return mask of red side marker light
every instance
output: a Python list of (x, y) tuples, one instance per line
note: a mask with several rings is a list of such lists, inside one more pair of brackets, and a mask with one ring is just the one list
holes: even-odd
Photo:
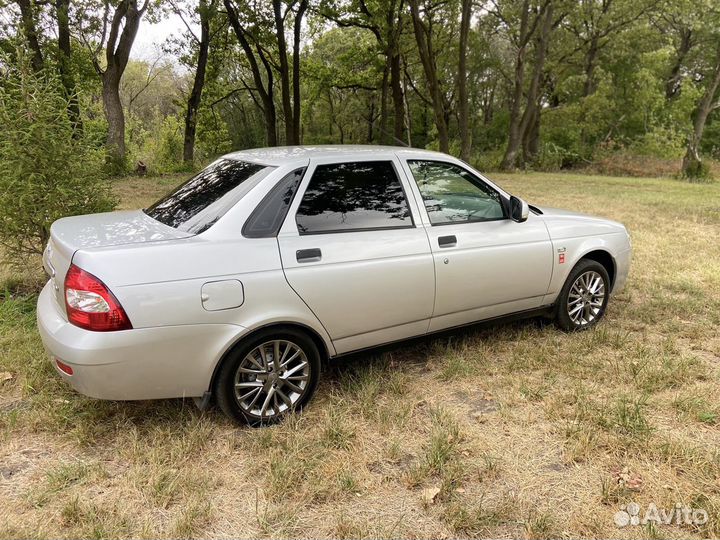
[(68, 375), (73, 375), (73, 371), (72, 367), (66, 364), (60, 360), (56, 358), (55, 357), (55, 361), (57, 366), (60, 370)]

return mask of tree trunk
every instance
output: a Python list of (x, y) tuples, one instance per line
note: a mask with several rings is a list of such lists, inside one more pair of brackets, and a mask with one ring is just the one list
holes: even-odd
[(271, 147), (278, 146), (278, 135), (276, 129), (277, 119), (276, 111), (273, 100), (272, 104), (266, 103), (263, 110), (263, 115), (265, 120), (266, 130), (266, 144)]
[(491, 123), (494, 117), (495, 85), (493, 85), (490, 90), (486, 90), (483, 96), (482, 104), (483, 116), (483, 122), (486, 126)]
[(583, 96), (587, 97), (594, 93), (595, 89), (594, 73), (596, 66), (596, 61), (599, 48), (598, 45), (598, 37), (594, 34), (590, 41), (589, 47), (585, 59), (585, 80), (583, 90)]
[(420, 58), (424, 70), (427, 88), (431, 96), (431, 100), (433, 108), (433, 113), (438, 134), (440, 152), (449, 153), (449, 142), (448, 129), (445, 117), (444, 104), (439, 82), (437, 76), (437, 69), (435, 63), (435, 53), (432, 49), (431, 36), (421, 18), (419, 10), (418, 0), (409, 0), (414, 30)]
[(666, 99), (670, 100), (678, 95), (682, 76), (681, 72), (685, 58), (694, 44), (693, 39), (692, 29), (688, 28), (683, 28), (680, 32), (680, 43), (677, 49), (676, 56), (669, 76), (666, 81), (665, 90)]
[(702, 162), (700, 155), (700, 147), (707, 119), (710, 113), (714, 108), (713, 101), (720, 85), (720, 48), (716, 58), (714, 72), (696, 108), (693, 126), (693, 131), (688, 138), (686, 153), (682, 162), (682, 172), (685, 177), (692, 178), (702, 176), (701, 166)]
[(15, 0), (20, 9), (21, 15), (21, 24), (24, 35), (31, 52), (31, 66), (34, 72), (40, 72), (44, 66), (43, 55), (39, 43), (34, 9), (33, 0)]
[(296, 144), (294, 140), (295, 129), (293, 123), (294, 117), (292, 107), (290, 89), (290, 75), (285, 36), (284, 20), (282, 9), (281, 0), (273, 0), (274, 17), (277, 42), (278, 47), (279, 67), (281, 87), (281, 99), (284, 117), (285, 117), (285, 145), (292, 145)]
[(523, 158), (525, 162), (532, 162), (537, 155), (539, 145), (540, 127), (540, 103), (541, 95), (540, 90), (543, 70), (548, 48), (550, 34), (552, 30), (553, 4), (549, 4), (544, 15), (541, 25), (536, 45), (536, 52), (532, 78), (528, 92), (526, 108), (521, 124), (521, 131), (523, 139)]
[(248, 40), (249, 35), (240, 23), (237, 13), (233, 5), (232, 0), (224, 0), (224, 3), (229, 21), (250, 65), (254, 83), (258, 94), (262, 103), (262, 111), (265, 119), (266, 139), (267, 146), (277, 146), (276, 117), (276, 113), (273, 92), (273, 85), (272, 70), (258, 47), (258, 54), (265, 67), (267, 75), (267, 83), (263, 80), (258, 63), (257, 59)]
[(369, 114), (367, 118), (367, 128), (366, 143), (371, 144), (373, 140), (374, 134), (373, 132), (374, 122), (373, 123), (375, 112), (375, 103), (374, 99), (371, 99), (369, 110)]
[(527, 128), (524, 133), (523, 138), (523, 158), (525, 163), (533, 162), (537, 156), (539, 151), (540, 131), (540, 111), (538, 107), (535, 107)]
[(467, 48), (470, 25), (472, 0), (462, 0), (462, 10), (460, 30), (458, 72), (458, 88), (459, 92), (458, 119), (459, 128), (461, 143), (460, 158), (466, 162), (470, 160), (471, 144), (471, 139), (469, 125), (469, 102), (467, 86)]
[(520, 31), (520, 39), (522, 40), (519, 45), (516, 57), (514, 83), (511, 104), (510, 118), (508, 130), (508, 142), (501, 166), (502, 170), (512, 170), (516, 168), (522, 140), (521, 125), (521, 111), (525, 70), (525, 58), (527, 42), (527, 33), (529, 14), (528, 12), (529, 4), (528, 0), (524, 0), (522, 8)]
[(188, 100), (185, 118), (185, 125), (183, 155), (183, 160), (186, 165), (192, 166), (194, 159), (194, 151), (198, 113), (205, 81), (205, 76), (209, 54), (210, 36), (210, 7), (205, 0), (200, 0), (198, 8), (201, 31), (199, 44), (197, 64), (192, 87)]
[[(532, 77), (527, 93), (526, 106), (521, 116), (522, 107), (525, 55), (526, 45), (532, 36), (528, 31), (528, 10), (524, 9), (521, 21), (520, 36), (521, 40), (516, 62), (515, 80), (508, 141), (508, 145), (501, 166), (505, 170), (512, 170), (518, 166), (521, 148), (526, 152), (536, 145), (537, 141), (531, 145), (527, 145), (528, 137), (528, 131), (535, 128), (540, 105), (540, 85), (551, 32), (553, 28), (553, 4), (549, 1), (537, 16), (542, 18), (533, 26), (539, 29), (539, 35), (536, 43)], [(528, 159), (533, 159), (535, 155), (524, 155)], [(524, 4), (524, 8), (528, 7), (527, 0)], [(535, 137), (539, 137), (539, 127)]]
[(392, 96), (393, 110), (393, 144), (403, 143), (404, 138), (405, 119), (404, 108), (404, 99), (402, 87), (402, 79), (400, 41), (400, 37), (402, 33), (402, 22), (403, 0), (391, 0), (386, 7), (384, 31), (387, 55), (387, 61), (389, 65), (390, 87)]
[(56, 10), (58, 37), (59, 63), (59, 70), (62, 83), (68, 103), (68, 116), (73, 127), (74, 133), (78, 135), (82, 132), (82, 121), (80, 115), (79, 105), (71, 63), (71, 43), (69, 25), (69, 8), (70, 0), (56, 0), (55, 6)]
[(410, 113), (409, 105), (407, 97), (407, 81), (405, 77), (403, 77), (403, 108), (405, 117), (405, 121), (407, 137), (407, 142), (408, 146), (412, 146), (412, 125)]
[(120, 81), (129, 60), (130, 53), (138, 30), (140, 21), (148, 5), (149, 0), (145, 0), (142, 8), (138, 8), (137, 0), (122, 0), (115, 8), (105, 48), (106, 66), (103, 71), (95, 58), (94, 62), (96, 70), (100, 73), (103, 89), (102, 94), (105, 113), (108, 124), (107, 148), (109, 161), (116, 174), (125, 171), (125, 120), (119, 90)]
[(401, 59), (399, 51), (396, 50), (391, 56), (390, 71), (390, 76), (392, 95), (394, 119), (393, 134), (395, 140), (395, 144), (402, 142), (404, 138), (404, 106), (403, 93), (401, 83), (402, 72), (401, 71)]
[(302, 20), (307, 9), (308, 5), (308, 0), (301, 0), (298, 10), (295, 17), (294, 26), (293, 59), (293, 126), (294, 130), (293, 134), (294, 140), (294, 144), (301, 144), (301, 101), (300, 72), (300, 47)]
[(330, 115), (329, 113), (328, 118), (328, 137), (331, 141), (333, 140), (334, 118), (335, 114), (334, 113), (334, 108), (331, 90), (329, 88), (327, 91), (327, 96)]
[(381, 100), (379, 129), (380, 131), (380, 140), (382, 144), (390, 144), (390, 139), (388, 127), (389, 118), (388, 101), (389, 83), (390, 67), (389, 62), (390, 58), (387, 52), (385, 56), (386, 61), (383, 73), (381, 85), (381, 93), (380, 100)]
[(105, 115), (108, 124), (107, 147), (108, 156), (114, 173), (119, 173), (123, 171), (125, 167), (124, 163), (126, 150), (125, 143), (125, 119), (119, 91), (120, 76), (115, 69), (108, 69), (103, 73), (102, 80), (102, 96)]

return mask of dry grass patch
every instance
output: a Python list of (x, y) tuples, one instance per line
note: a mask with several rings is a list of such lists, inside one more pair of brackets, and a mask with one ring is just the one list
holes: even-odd
[[(530, 537), (705, 538), (720, 535), (720, 409), (717, 404), (720, 357), (720, 208), (719, 184), (692, 185), (673, 180), (635, 179), (570, 175), (496, 175), (501, 185), (536, 204), (571, 208), (623, 221), (631, 232), (634, 250), (632, 272), (626, 290), (612, 299), (605, 322), (592, 331), (568, 335), (542, 320), (486, 325), (330, 363), (311, 407), (280, 425), (259, 429), (234, 426), (214, 410), (201, 414), (189, 400), (130, 403), (97, 402), (74, 394), (63, 385), (46, 360), (34, 326), (35, 294), (10, 275), (0, 289), (0, 371), (12, 374), (0, 384), (0, 537), (248, 537), (474, 537)], [(670, 509), (678, 502), (707, 509), (711, 518), (705, 526), (615, 527), (613, 517), (621, 505), (632, 501)], [(124, 209), (144, 206), (182, 180), (182, 176), (121, 180), (115, 185)]]

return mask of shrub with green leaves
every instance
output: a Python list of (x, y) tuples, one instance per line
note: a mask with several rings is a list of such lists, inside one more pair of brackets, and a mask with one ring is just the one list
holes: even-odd
[(53, 221), (65, 216), (112, 210), (115, 204), (104, 169), (104, 152), (94, 147), (79, 134), (75, 134), (67, 114), (67, 102), (57, 78), (49, 73), (36, 74), (20, 61), (20, 65), (7, 63), (6, 77), (0, 84), (0, 254), (5, 262), (16, 265), (38, 265), (39, 258), (49, 238), (49, 229)]
[(147, 166), (149, 174), (164, 174), (187, 170), (183, 162), (183, 139), (184, 127), (182, 118), (176, 115), (162, 116), (158, 111), (152, 120), (151, 129), (147, 130), (140, 129), (139, 137), (129, 145), (134, 161), (141, 161)]

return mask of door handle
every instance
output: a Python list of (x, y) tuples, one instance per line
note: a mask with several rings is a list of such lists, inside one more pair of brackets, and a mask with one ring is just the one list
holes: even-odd
[(453, 247), (457, 245), (457, 240), (455, 235), (451, 235), (447, 236), (442, 236), (438, 237), (438, 244), (440, 248), (444, 248)]
[(321, 260), (321, 250), (318, 248), (312, 248), (310, 249), (302, 249), (296, 251), (296, 259), (298, 263), (317, 262)]

